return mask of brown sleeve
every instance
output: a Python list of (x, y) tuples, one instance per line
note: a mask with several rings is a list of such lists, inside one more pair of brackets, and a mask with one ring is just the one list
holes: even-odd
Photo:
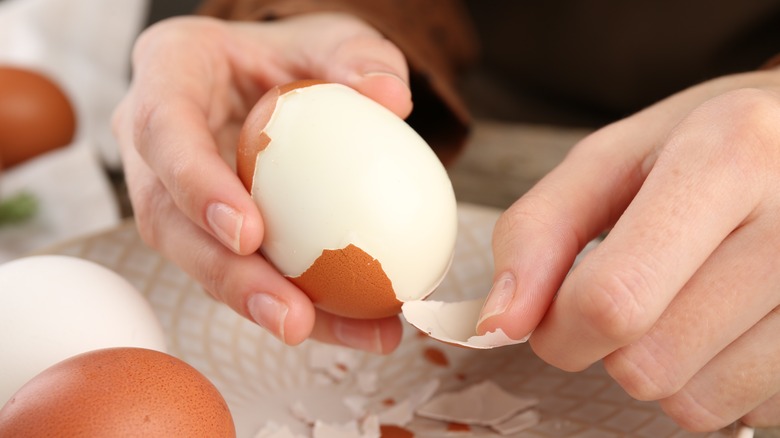
[(452, 162), (468, 136), (471, 119), (466, 107), (457, 91), (456, 83), (458, 72), (475, 61), (478, 50), (476, 34), (461, 1), (457, 0), (223, 0), (205, 0), (200, 9), (201, 13), (226, 19), (239, 20), (272, 20), (299, 14), (325, 11), (349, 13), (364, 20), (381, 32), (404, 52), (410, 69), (410, 80), (414, 102), (414, 109), (408, 121), (431, 145), (445, 164)]
[(762, 70), (768, 70), (780, 67), (780, 54), (777, 54), (765, 62), (760, 68)]

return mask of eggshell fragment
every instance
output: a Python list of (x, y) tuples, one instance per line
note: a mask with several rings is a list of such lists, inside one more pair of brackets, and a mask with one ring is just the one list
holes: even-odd
[(356, 399), (349, 399), (333, 392), (333, 388), (322, 388), (322, 391), (317, 394), (305, 399), (296, 400), (288, 406), (290, 413), (296, 418), (305, 424), (312, 425), (318, 421), (322, 421), (331, 424), (342, 424), (354, 420), (355, 416), (354, 408)]
[(456, 391), (440, 394), (418, 408), (416, 412), (420, 416), (433, 419), (468, 424), (488, 426), (499, 424), (507, 420), (517, 413), (537, 404), (539, 400), (532, 398), (519, 398), (507, 392), (489, 379), (478, 384), (470, 386), (460, 391)]
[(59, 362), (43, 371), (22, 387), (0, 411), (0, 436), (15, 437), (74, 436), (126, 436), (185, 437), (189, 436), (220, 437), (235, 437), (236, 432), (228, 405), (211, 382), (197, 370), (181, 360), (162, 352), (139, 348), (108, 348), (84, 353)]
[(315, 423), (312, 432), (312, 438), (363, 438), (356, 422), (352, 422), (344, 424), (333, 424), (319, 421)]
[(274, 422), (270, 422), (265, 425), (255, 434), (254, 438), (307, 438), (303, 435), (296, 434), (290, 430), (288, 426), (284, 425), (280, 425)]
[(378, 376), (376, 372), (370, 371), (359, 371), (356, 376), (356, 383), (358, 388), (362, 394), (372, 394), (376, 393), (379, 389), (378, 384)]
[(402, 302), (424, 298), (436, 288), (448, 270), (452, 258), (457, 228), (456, 204), (451, 182), (442, 164), (424, 140), (397, 115), (351, 88), (339, 84), (303, 82), (275, 89), (260, 100), (248, 118), (242, 131), (237, 156), (237, 173), (255, 200), (264, 218), (265, 234), (261, 251), (282, 273), (306, 292), (317, 306), (331, 313), (361, 319), (380, 318), (398, 314)]
[(333, 381), (338, 382), (344, 379), (357, 365), (359, 358), (356, 351), (348, 348), (324, 344), (316, 344), (311, 347), (308, 357), (308, 364), (311, 370), (315, 372), (322, 372), (329, 376)]
[[(411, 324), (434, 339), (448, 343), (476, 349), (487, 349), (512, 345), (525, 342), (530, 338), (531, 334), (519, 339), (510, 338), (501, 328), (481, 335), (477, 335), (477, 326), (481, 310), (484, 304), (486, 297), (455, 302), (434, 301), (432, 295), (428, 300), (409, 301), (402, 304), (402, 312), (405, 319)], [(593, 240), (586, 245), (576, 258), (571, 269), (577, 266), (587, 254), (598, 246), (599, 240)]]
[(490, 426), (492, 429), (504, 436), (513, 436), (524, 430), (534, 426), (539, 423), (541, 419), (541, 415), (538, 410), (529, 409), (520, 413), (501, 423)]
[(312, 431), (312, 438), (380, 438), (380, 426), (375, 416), (369, 416), (360, 422), (356, 420), (341, 424), (318, 421), (315, 423)]
[(403, 304), (402, 309), (404, 317), (408, 322), (435, 339), (450, 343), (477, 349), (486, 349), (525, 342), (528, 337), (517, 340), (509, 338), (501, 329), (481, 335), (476, 335), (476, 325), (485, 299), (475, 299), (458, 302), (446, 302), (430, 300), (411, 301)]
[(411, 422), (417, 409), (431, 399), (440, 386), (440, 380), (434, 379), (414, 389), (408, 397), (378, 413), (378, 417), (381, 424), (388, 425), (404, 426)]

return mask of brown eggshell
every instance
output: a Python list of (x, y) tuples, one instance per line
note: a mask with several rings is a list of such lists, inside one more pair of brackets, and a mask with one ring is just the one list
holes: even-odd
[(59, 85), (45, 75), (32, 70), (7, 66), (0, 66), (0, 160), (4, 167), (8, 168), (48, 151), (72, 143), (76, 130), (76, 115), (71, 102)]
[(301, 80), (273, 88), (265, 93), (255, 105), (248, 115), (241, 130), (238, 143), (236, 167), (237, 173), (245, 188), (251, 193), (258, 155), (267, 147), (271, 140), (264, 131), (275, 109), (279, 97), (293, 90), (327, 82), (319, 80)]
[(321, 256), (300, 276), (291, 278), (291, 281), (307, 294), (315, 305), (328, 312), (345, 317), (360, 319), (374, 319), (392, 316), (400, 313), (402, 303), (397, 299), (391, 283), (378, 261), (353, 244), (339, 250), (324, 250)]
[(43, 371), (22, 387), (0, 411), (0, 437), (80, 436), (89, 437), (105, 436), (154, 437), (234, 437), (236, 433), (229, 409), (225, 401), (213, 384), (194, 368), (173, 356), (153, 350), (123, 347), (96, 350), (71, 357)]

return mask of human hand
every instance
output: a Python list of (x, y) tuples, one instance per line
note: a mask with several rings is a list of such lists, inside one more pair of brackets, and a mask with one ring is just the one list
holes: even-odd
[(244, 316), (258, 323), (287, 344), (296, 345), (308, 337), (378, 353), (390, 353), (400, 342), (401, 326), (398, 317), (375, 320), (350, 320), (316, 310), (307, 296), (273, 268), (257, 251), (263, 239), (263, 221), (256, 206), (234, 172), (234, 156), (239, 132), (255, 102), (272, 87), (301, 79), (315, 78), (349, 85), (405, 118), (412, 108), (406, 62), (400, 51), (369, 26), (350, 16), (338, 14), (313, 14), (267, 23), (243, 23), (191, 17), (171, 19), (155, 25), (140, 36), (133, 51), (134, 75), (130, 90), (114, 113), (113, 128), (121, 148), (125, 172), (138, 229), (144, 241), (193, 276), (209, 293)]
[[(664, 411), (684, 428), (695, 431), (715, 430), (741, 418), (747, 424), (761, 427), (780, 424), (780, 232), (780, 70), (728, 76), (696, 86), (596, 132), (577, 144), (564, 161), (502, 215), (494, 231), (495, 283), (480, 320), (479, 333), (500, 327), (516, 340), (533, 331), (529, 344), (543, 360), (563, 370), (579, 371), (602, 359), (607, 371), (633, 398), (659, 401)], [(567, 275), (575, 257), (586, 243), (608, 229), (610, 234)]]

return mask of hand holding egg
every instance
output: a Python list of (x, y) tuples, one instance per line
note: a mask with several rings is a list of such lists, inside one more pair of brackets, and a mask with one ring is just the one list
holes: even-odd
[(401, 339), (401, 324), (397, 316), (371, 320), (344, 318), (315, 308), (308, 297), (257, 252), (263, 239), (264, 223), (257, 207), (237, 176), (229, 150), (235, 151), (237, 136), (255, 102), (275, 85), (299, 79), (317, 77), (330, 82), (343, 83), (391, 109), (398, 117), (406, 117), (412, 108), (403, 55), (378, 32), (357, 19), (339, 14), (311, 14), (270, 23), (229, 23), (199, 18), (166, 20), (146, 31), (139, 39), (134, 51), (134, 75), (132, 88), (115, 113), (114, 129), (121, 148), (127, 181), (139, 231), (145, 242), (166, 256), (203, 285), (208, 292), (240, 314), (258, 323), (287, 344), (296, 345), (308, 337), (379, 353), (391, 352)]

